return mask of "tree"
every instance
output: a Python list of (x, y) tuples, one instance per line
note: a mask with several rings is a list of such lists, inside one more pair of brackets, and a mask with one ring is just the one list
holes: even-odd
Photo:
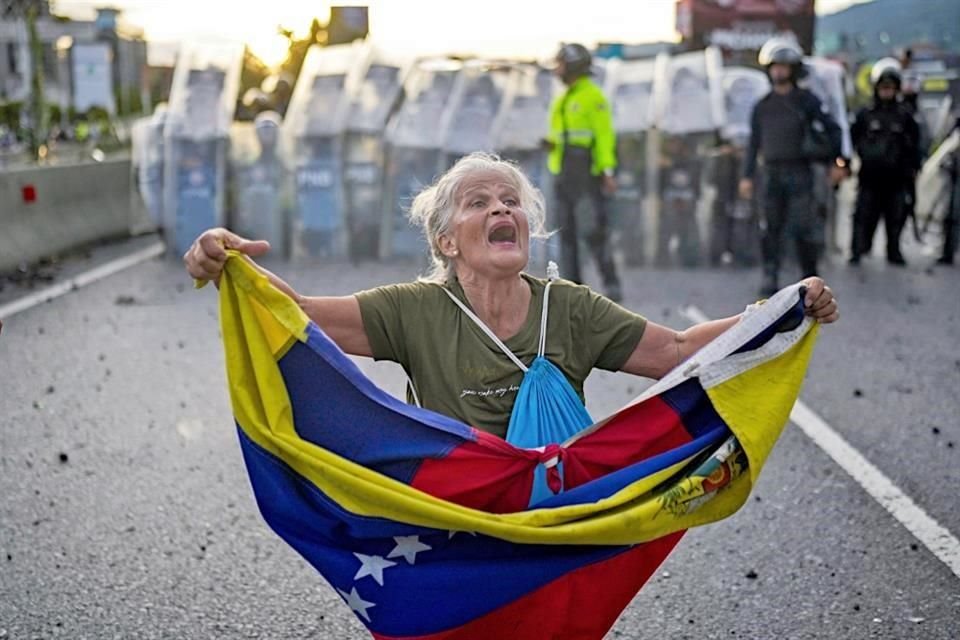
[(288, 39), (289, 45), (287, 56), (280, 66), (280, 72), (288, 74), (294, 81), (298, 77), (308, 50), (314, 44), (324, 45), (327, 41), (327, 28), (321, 24), (317, 18), (313, 18), (308, 34), (302, 39), (296, 39), (293, 30), (282, 27), (278, 28), (279, 33)]
[(47, 127), (47, 113), (44, 107), (42, 67), (42, 47), (37, 33), (36, 20), (46, 7), (47, 3), (37, 0), (2, 0), (0, 4), (1, 16), (22, 21), (27, 37), (27, 49), (28, 53), (26, 63), (29, 80), (29, 92), (26, 105), (29, 124), (26, 128), (27, 140), (33, 158), (37, 158), (40, 147), (44, 140)]

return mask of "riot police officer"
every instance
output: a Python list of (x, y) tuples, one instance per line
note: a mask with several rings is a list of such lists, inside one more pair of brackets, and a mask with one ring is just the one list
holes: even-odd
[(871, 71), (871, 79), (874, 89), (874, 103), (859, 112), (851, 129), (851, 136), (854, 148), (860, 160), (857, 200), (854, 215), (850, 263), (859, 264), (862, 254), (869, 254), (878, 222), (883, 217), (886, 233), (886, 255), (888, 263), (898, 266), (906, 265), (900, 249), (900, 235), (907, 217), (907, 206), (911, 191), (910, 187), (919, 169), (919, 129), (911, 113), (898, 99), (901, 83), (900, 65), (895, 59), (887, 58), (877, 62)]
[(620, 283), (615, 267), (608, 237), (608, 210), (607, 195), (615, 192), (616, 140), (609, 103), (599, 86), (590, 79), (592, 59), (590, 52), (580, 44), (563, 44), (557, 54), (557, 74), (566, 86), (566, 90), (555, 99), (551, 107), (550, 120), (548, 169), (556, 176), (555, 189), (561, 240), (561, 276), (577, 283), (581, 281), (578, 247), (577, 223), (575, 214), (578, 203), (586, 195), (591, 201), (595, 215), (593, 229), (587, 239), (601, 275), (607, 296), (617, 302), (621, 297)]
[[(777, 290), (784, 236), (789, 236), (795, 242), (799, 264), (804, 277), (817, 274), (817, 264), (823, 244), (823, 222), (819, 217), (813, 204), (813, 176), (812, 163), (832, 161), (840, 154), (841, 131), (837, 124), (825, 111), (819, 99), (811, 92), (797, 86), (802, 64), (803, 52), (794, 41), (780, 38), (767, 42), (761, 49), (758, 60), (766, 70), (773, 89), (755, 105), (751, 117), (751, 135), (745, 155), (743, 177), (739, 186), (740, 196), (746, 199), (752, 198), (758, 155), (763, 157), (765, 184), (763, 203), (765, 226), (762, 231), (763, 279), (760, 295), (770, 295)], [(812, 139), (823, 141), (822, 149), (814, 151), (808, 142)]]

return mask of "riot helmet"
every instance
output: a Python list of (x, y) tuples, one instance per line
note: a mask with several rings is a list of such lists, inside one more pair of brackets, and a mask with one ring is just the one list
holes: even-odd
[(566, 43), (562, 44), (556, 56), (556, 61), (563, 64), (562, 79), (565, 83), (569, 83), (578, 78), (584, 76), (589, 75), (592, 63), (592, 56), (588, 50), (583, 45), (575, 43)]
[(791, 70), (791, 79), (795, 84), (802, 74), (803, 60), (803, 51), (794, 40), (781, 37), (769, 39), (761, 48), (758, 55), (758, 63), (765, 68), (769, 76), (771, 67), (776, 64), (788, 65)]
[(274, 111), (263, 111), (256, 116), (254, 120), (254, 128), (257, 138), (260, 143), (262, 152), (268, 155), (272, 154), (276, 148), (280, 132), (281, 120), (279, 114)]
[(870, 74), (871, 85), (875, 88), (882, 82), (891, 82), (899, 89), (902, 82), (902, 68), (900, 62), (894, 58), (890, 57), (886, 57), (879, 60), (872, 66)]

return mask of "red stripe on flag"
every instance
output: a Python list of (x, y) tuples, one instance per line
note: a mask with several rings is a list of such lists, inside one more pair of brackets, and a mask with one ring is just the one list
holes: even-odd
[(397, 637), (373, 634), (374, 640), (489, 640), (495, 638), (513, 638), (527, 640), (580, 640), (601, 639), (613, 625), (622, 611), (672, 550), (685, 532), (681, 531), (632, 548), (612, 558), (572, 571), (540, 588), (475, 620), (454, 629), (422, 636)]
[[(411, 482), (412, 486), (439, 498), (492, 513), (516, 512), (527, 508), (532, 486), (534, 470), (539, 461), (538, 452), (514, 448), (500, 438), (477, 430), (477, 441), (461, 444), (443, 458), (428, 458), (423, 461)], [(622, 468), (671, 450), (692, 440), (680, 417), (671, 406), (657, 396), (631, 407), (616, 415), (600, 429), (582, 438), (565, 450), (563, 458), (564, 487), (568, 490)]]
[(692, 440), (680, 417), (671, 406), (658, 397), (653, 397), (618, 414), (601, 428), (580, 439), (567, 448), (564, 458), (564, 487), (568, 490), (609, 473), (674, 449)]
[(488, 433), (477, 431), (477, 441), (465, 443), (455, 448), (446, 457), (424, 459), (410, 484), (414, 487), (441, 499), (492, 513), (503, 513), (520, 511), (527, 508), (532, 486), (534, 470), (539, 460), (539, 454), (515, 448), (500, 438)]

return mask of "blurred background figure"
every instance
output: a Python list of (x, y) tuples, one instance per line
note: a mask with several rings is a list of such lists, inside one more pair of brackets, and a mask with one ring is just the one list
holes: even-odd
[(615, 192), (616, 140), (609, 103), (601, 88), (589, 77), (593, 57), (583, 45), (571, 43), (562, 45), (556, 56), (556, 73), (567, 89), (554, 100), (551, 110), (549, 142), (551, 150), (547, 165), (556, 178), (555, 191), (561, 240), (561, 277), (576, 282), (581, 282), (576, 210), (582, 197), (588, 197), (593, 205), (593, 226), (586, 239), (601, 275), (606, 295), (614, 301), (620, 301), (622, 297), (620, 284), (613, 258), (608, 235), (608, 205), (607, 196)]
[(843, 252), (845, 248), (840, 246), (839, 237), (844, 234), (839, 231), (838, 194), (842, 182), (851, 176), (850, 165), (853, 153), (844, 85), (846, 74), (844, 67), (837, 61), (817, 56), (806, 56), (801, 67), (799, 86), (810, 91), (820, 100), (825, 111), (840, 126), (841, 140), (839, 155), (834, 159), (812, 165), (814, 176), (814, 201), (818, 216), (823, 220), (825, 231), (825, 247), (827, 251)]
[(671, 242), (677, 242), (677, 253), (682, 267), (695, 267), (699, 262), (701, 240), (696, 217), (698, 203), (701, 193), (701, 164), (696, 148), (684, 134), (665, 134), (662, 139), (659, 172), (659, 190), (661, 201), (661, 223), (658, 227), (657, 266), (668, 266)]
[(759, 244), (757, 214), (755, 199), (740, 198), (738, 185), (743, 167), (745, 150), (750, 136), (750, 120), (755, 103), (768, 92), (769, 82), (761, 71), (744, 67), (726, 67), (723, 71), (724, 99), (726, 122), (719, 134), (717, 147), (713, 150), (710, 177), (716, 189), (711, 218), (711, 265), (754, 266), (758, 260)]
[(612, 215), (617, 247), (622, 254), (625, 265), (631, 268), (646, 264), (647, 244), (651, 226), (650, 203), (654, 190), (649, 188), (647, 175), (648, 169), (649, 138), (648, 132), (652, 125), (652, 104), (656, 63), (652, 58), (624, 60), (613, 58), (607, 65), (605, 91), (610, 98), (614, 124), (617, 135), (617, 187), (612, 203)]
[(658, 267), (681, 266), (687, 268), (698, 266), (706, 262), (711, 233), (710, 212), (716, 189), (708, 181), (719, 135), (726, 121), (723, 86), (721, 53), (715, 46), (698, 51), (689, 51), (672, 55), (662, 51), (655, 58), (654, 107), (653, 131), (650, 137), (652, 155), (650, 184), (657, 195), (653, 202), (656, 222), (654, 262)]
[[(271, 245), (271, 253), (278, 257), (287, 257), (289, 248), (288, 243), (289, 234), (287, 180), (279, 149), (280, 145), (281, 119), (278, 113), (265, 110), (256, 116), (252, 124), (253, 132), (249, 153), (235, 161), (234, 171), (235, 197), (232, 226), (239, 234), (269, 241)], [(241, 146), (236, 139), (234, 145), (238, 151)]]
[(901, 68), (899, 62), (891, 57), (876, 62), (871, 72), (871, 81), (874, 87), (874, 99), (872, 105), (861, 110), (857, 115), (851, 131), (854, 147), (860, 159), (857, 200), (854, 214), (850, 264), (859, 264), (862, 255), (870, 253), (874, 234), (880, 218), (884, 220), (886, 236), (886, 256), (889, 263), (898, 267), (906, 264), (900, 249), (900, 236), (906, 220), (908, 201), (912, 202), (913, 184), (920, 166), (919, 141), (919, 128), (908, 108), (898, 99), (901, 87)]
[(776, 37), (766, 43), (759, 52), (758, 61), (766, 70), (773, 89), (754, 107), (751, 122), (751, 139), (745, 156), (744, 175), (739, 186), (741, 197), (752, 198), (758, 156), (763, 157), (765, 182), (763, 201), (764, 223), (762, 234), (763, 272), (761, 295), (771, 295), (779, 289), (779, 273), (782, 259), (784, 239), (789, 238), (795, 244), (800, 270), (804, 277), (816, 274), (824, 235), (823, 221), (817, 215), (813, 200), (813, 163), (833, 161), (840, 153), (840, 127), (825, 112), (819, 99), (811, 92), (797, 86), (804, 53), (794, 41)]

